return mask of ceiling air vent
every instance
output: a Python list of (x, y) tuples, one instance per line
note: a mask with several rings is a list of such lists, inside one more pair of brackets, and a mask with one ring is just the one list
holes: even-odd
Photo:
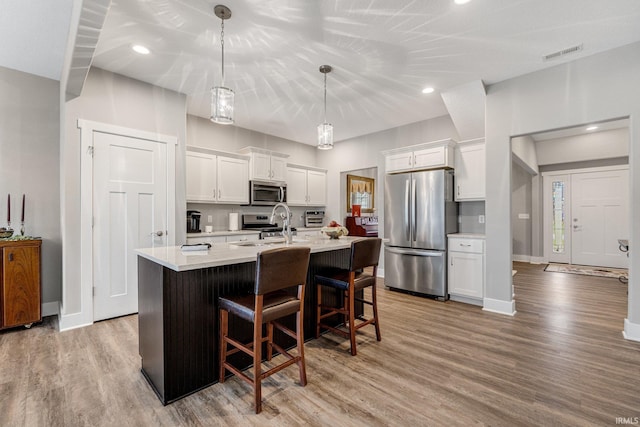
[(564, 56), (578, 52), (583, 50), (583, 44), (578, 45), (563, 49), (562, 50), (545, 55), (542, 57), (543, 61), (548, 61), (557, 59)]

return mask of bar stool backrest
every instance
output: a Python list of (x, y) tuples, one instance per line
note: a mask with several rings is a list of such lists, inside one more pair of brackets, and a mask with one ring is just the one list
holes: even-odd
[(352, 242), (351, 249), (350, 271), (354, 271), (362, 269), (366, 267), (378, 265), (381, 246), (381, 238), (364, 238)]
[(255, 295), (263, 295), (268, 293), (298, 285), (304, 285), (306, 281), (310, 255), (310, 248), (306, 247), (287, 247), (272, 249), (259, 253), (257, 258), (255, 290)]

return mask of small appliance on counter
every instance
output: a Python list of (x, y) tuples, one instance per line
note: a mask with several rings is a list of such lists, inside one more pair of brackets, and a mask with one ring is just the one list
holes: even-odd
[(310, 228), (320, 228), (323, 226), (325, 211), (321, 210), (307, 210), (304, 215), (305, 227)]
[(354, 217), (346, 217), (346, 226), (351, 236), (378, 237), (378, 217), (362, 217), (358, 216)]
[(193, 210), (188, 210), (186, 220), (187, 229), (187, 233), (199, 233), (201, 232), (200, 228), (200, 224), (201, 212)]
[(239, 213), (229, 213), (228, 218), (229, 223), (228, 228), (229, 231), (238, 231), (239, 229)]

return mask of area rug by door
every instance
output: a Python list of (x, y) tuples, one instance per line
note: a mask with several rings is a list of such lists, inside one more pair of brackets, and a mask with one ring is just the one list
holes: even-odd
[(565, 264), (560, 264), (550, 263), (545, 267), (545, 271), (552, 272), (558, 272), (603, 277), (614, 278), (618, 278), (621, 276), (627, 276), (628, 272), (628, 269), (623, 269), (600, 267)]

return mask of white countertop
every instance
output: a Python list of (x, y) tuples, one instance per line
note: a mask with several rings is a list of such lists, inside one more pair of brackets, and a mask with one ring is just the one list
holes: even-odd
[(485, 234), (479, 233), (452, 233), (447, 235), (447, 237), (462, 238), (468, 238), (483, 239), (485, 238)]
[(245, 235), (249, 234), (258, 235), (261, 231), (249, 230), (239, 230), (235, 231), (221, 230), (219, 231), (208, 232), (192, 233), (187, 233), (187, 238), (196, 237), (207, 237), (222, 236)]
[[(251, 243), (263, 243), (258, 246), (241, 246), (231, 243), (221, 243), (213, 244), (209, 250), (203, 251), (182, 251), (179, 246), (137, 249), (136, 253), (141, 256), (175, 271), (185, 271), (255, 261), (259, 252), (270, 249), (285, 247), (285, 243), (264, 244), (264, 240)], [(339, 239), (330, 239), (326, 237), (310, 239), (295, 239), (291, 246), (305, 246), (310, 247), (312, 253), (351, 248), (351, 242), (359, 237), (344, 236)]]

